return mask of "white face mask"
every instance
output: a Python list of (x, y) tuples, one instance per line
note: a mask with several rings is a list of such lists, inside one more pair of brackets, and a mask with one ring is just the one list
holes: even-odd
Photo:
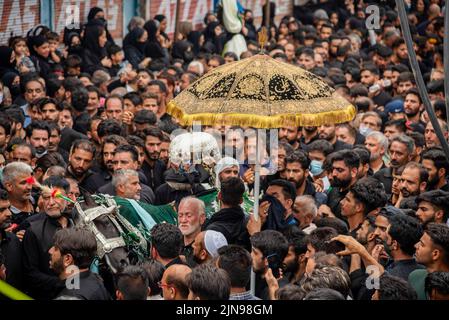
[(360, 125), (359, 130), (359, 131), (362, 135), (366, 136), (373, 131), (371, 128), (363, 126), (364, 125)]
[(4, 96), (3, 92), (0, 92), (0, 105), (3, 101)]

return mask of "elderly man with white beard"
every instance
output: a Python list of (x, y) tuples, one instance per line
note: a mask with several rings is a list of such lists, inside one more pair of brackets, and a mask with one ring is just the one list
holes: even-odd
[(181, 199), (178, 209), (178, 227), (183, 235), (184, 239), (184, 246), (181, 253), (185, 258), (186, 261), (189, 266), (194, 267), (196, 264), (193, 257), (193, 249), (192, 245), (194, 242), (197, 235), (201, 232), (201, 228), (204, 223), (206, 219), (205, 210), (205, 205), (203, 201), (199, 199), (192, 196)]

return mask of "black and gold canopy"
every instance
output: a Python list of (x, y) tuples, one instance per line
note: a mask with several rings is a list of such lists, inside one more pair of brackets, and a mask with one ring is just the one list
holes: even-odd
[(356, 111), (355, 107), (342, 97), (336, 94), (334, 89), (330, 87), (317, 76), (300, 68), (274, 59), (266, 55), (259, 54), (252, 57), (218, 67), (205, 75), (192, 84), (168, 104), (168, 113), (177, 118), (182, 125), (190, 125), (195, 121), (200, 121), (202, 125), (212, 125), (216, 124), (246, 126), (258, 128), (277, 128), (287, 124), (299, 126), (318, 126), (323, 124), (340, 123), (350, 121), (354, 118)]

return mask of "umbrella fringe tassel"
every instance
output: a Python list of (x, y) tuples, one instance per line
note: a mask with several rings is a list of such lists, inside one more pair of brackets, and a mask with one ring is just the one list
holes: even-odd
[(186, 114), (174, 101), (170, 101), (167, 107), (167, 112), (175, 118), (179, 120), (180, 124), (184, 126), (190, 126), (195, 122), (199, 122), (203, 125), (227, 125), (245, 127), (263, 128), (267, 129), (272, 128), (279, 128), (285, 126), (319, 126), (325, 124), (335, 124), (348, 122), (353, 120), (357, 112), (354, 106), (349, 104), (345, 109), (334, 111), (323, 112), (315, 114), (284, 114), (273, 116), (262, 116), (254, 114), (232, 113), (215, 114), (211, 113)]

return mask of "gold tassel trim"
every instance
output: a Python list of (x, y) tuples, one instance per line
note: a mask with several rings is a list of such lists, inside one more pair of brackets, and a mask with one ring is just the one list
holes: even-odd
[(356, 114), (356, 108), (350, 104), (343, 110), (323, 112), (315, 114), (283, 114), (272, 116), (262, 116), (254, 114), (230, 113), (221, 113), (219, 114), (209, 113), (186, 114), (172, 99), (167, 106), (167, 112), (179, 121), (182, 126), (190, 126), (195, 122), (200, 122), (201, 125), (224, 125), (270, 129), (271, 128), (279, 128), (285, 126), (318, 126), (326, 124), (337, 124), (352, 121)]

